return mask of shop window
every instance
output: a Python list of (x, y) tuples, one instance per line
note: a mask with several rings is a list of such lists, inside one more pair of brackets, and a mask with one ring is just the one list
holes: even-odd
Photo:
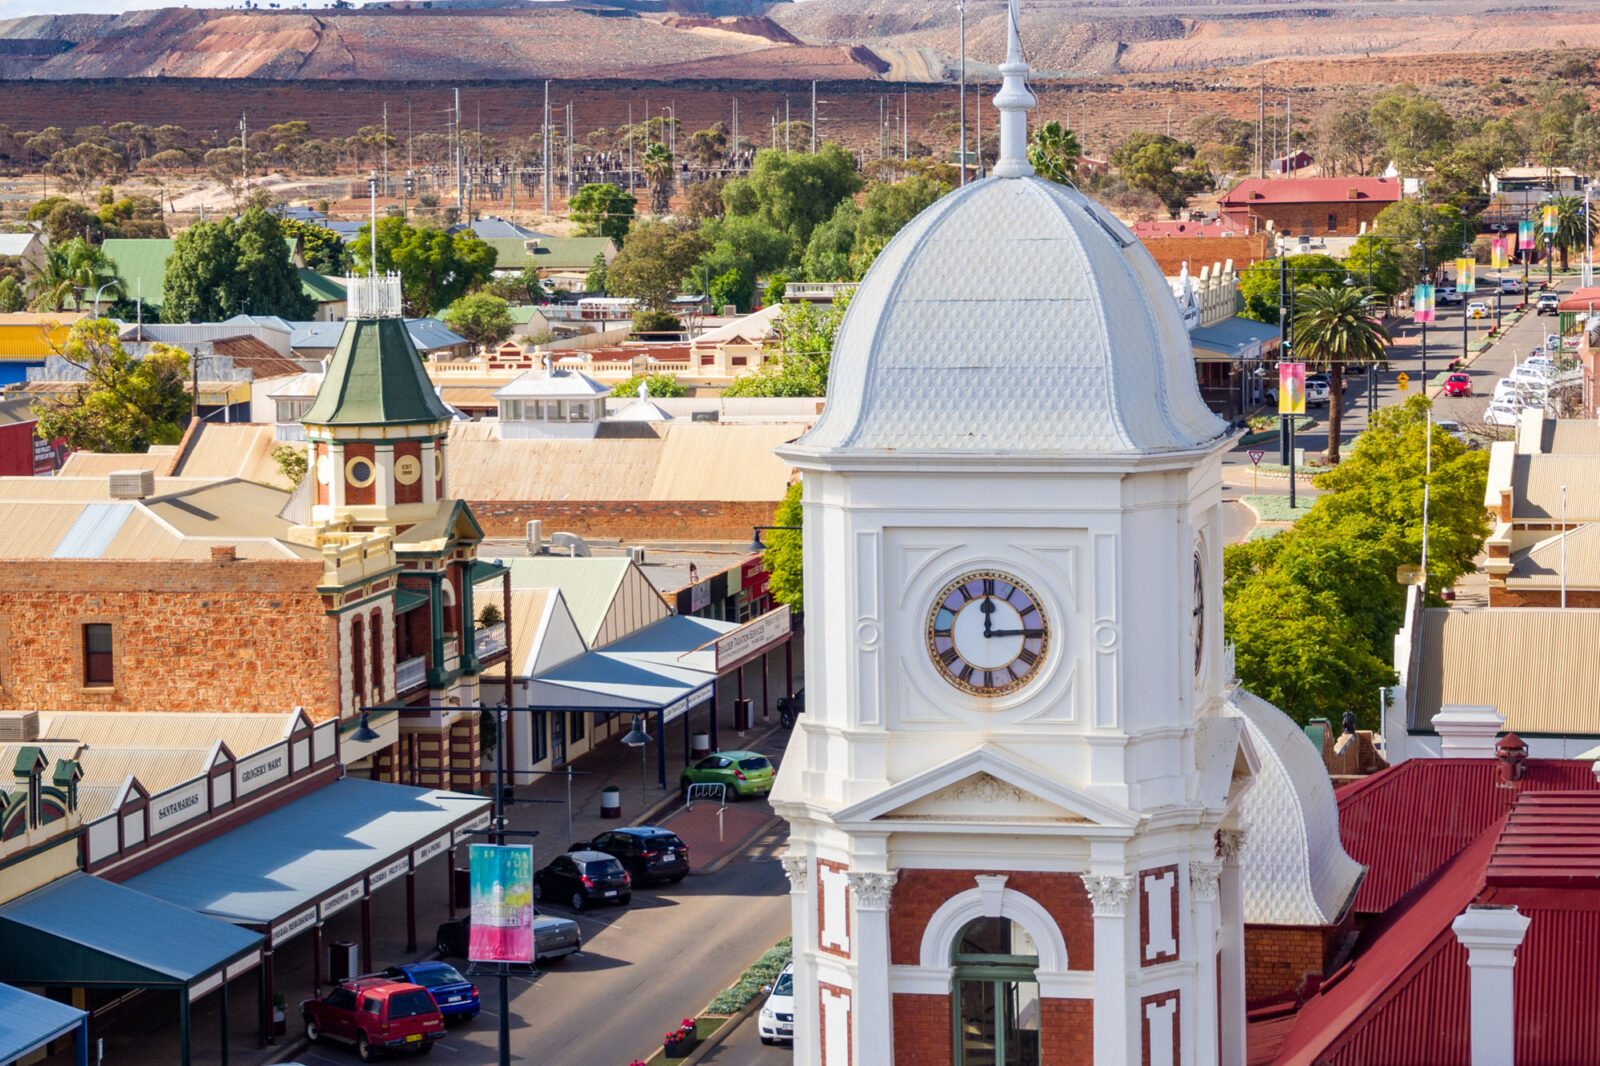
[(548, 730), (547, 713), (542, 711), (535, 711), (530, 714), (531, 742), (531, 762), (535, 764), (545, 759), (548, 754)]
[(114, 684), (113, 637), (113, 628), (110, 624), (96, 623), (83, 625), (84, 665), (84, 682), (86, 686), (110, 686)]
[(569, 725), (568, 735), (571, 741), (576, 742), (584, 739), (586, 728), (586, 714), (582, 712), (570, 712), (571, 719)]
[(352, 695), (358, 707), (365, 703), (362, 691), (366, 675), (365, 643), (364, 624), (362, 618), (358, 617), (352, 621), (351, 640), (351, 673), (353, 690)]

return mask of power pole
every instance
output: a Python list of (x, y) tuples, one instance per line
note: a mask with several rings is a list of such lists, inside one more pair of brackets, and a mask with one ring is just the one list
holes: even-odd
[(460, 102), (460, 92), (458, 87), (454, 92), (455, 171), (456, 191), (456, 203), (458, 214), (464, 212), (464, 197), (462, 165), (461, 125)]
[(388, 139), (389, 141), (387, 114), (387, 102), (385, 101), (383, 107), (383, 130), (382, 163), (383, 190), (385, 195), (389, 195), (388, 162)]
[(634, 190), (634, 143), (637, 131), (634, 129), (632, 104), (630, 100), (628, 107), (628, 127), (629, 131), (628, 142), (628, 190), (631, 196)]
[(967, 144), (966, 137), (966, 101), (964, 0), (957, 0), (960, 48), (959, 55), (959, 138), (960, 142), (959, 157), (959, 185), (965, 185)]
[(1292, 141), (1292, 96), (1286, 94), (1285, 129), (1285, 140), (1284, 151), (1285, 165), (1288, 170), (1292, 170), (1292, 158), (1293, 154)]
[[(546, 79), (544, 86), (543, 118), (542, 125), (542, 142), (543, 156), (542, 167), (543, 209), (544, 215), (548, 217), (550, 213), (550, 121), (549, 98), (549, 83)], [(631, 138), (630, 140), (630, 179), (631, 177)], [(630, 127), (631, 125), (631, 104), (630, 106)]]
[(732, 153), (733, 169), (736, 174), (738, 167), (737, 163), (740, 143), (739, 136), (739, 118), (737, 96), (732, 98)]
[(984, 166), (982, 150), (982, 116), (983, 112), (981, 87), (978, 94), (978, 106), (976, 110), (977, 177), (981, 180), (984, 176)]
[(909, 113), (908, 96), (908, 86), (903, 85), (902, 132), (902, 162), (908, 162), (908, 117)]
[(569, 202), (574, 192), (573, 153), (573, 105), (569, 101), (566, 105), (566, 157), (567, 179), (567, 197)]
[(1265, 114), (1265, 74), (1263, 69), (1261, 75), (1258, 108), (1258, 124), (1257, 151), (1258, 175), (1261, 179), (1265, 179), (1265, 139), (1266, 135)]
[(790, 100), (788, 94), (785, 94), (785, 155), (791, 153), (791, 119)]
[(243, 189), (246, 194), (248, 193), (248, 179), (249, 175), (248, 156), (247, 121), (246, 116), (243, 112), (240, 119), (241, 139), (241, 160)]
[(816, 81), (813, 79), (811, 87), (811, 154), (815, 155), (817, 151), (817, 106)]

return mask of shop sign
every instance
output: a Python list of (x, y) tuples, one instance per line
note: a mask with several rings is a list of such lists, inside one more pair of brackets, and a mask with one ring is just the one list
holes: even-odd
[(376, 890), (379, 886), (400, 875), (410, 870), (410, 856), (406, 855), (392, 862), (387, 866), (370, 874), (367, 879), (368, 888), (369, 892)]
[(452, 838), (450, 833), (446, 833), (415, 849), (413, 853), (413, 869), (426, 861), (446, 850), (450, 846)]
[(765, 567), (763, 559), (759, 557), (744, 563), (742, 569), (742, 583), (744, 592), (750, 601), (758, 600), (767, 594), (770, 580), (770, 574)]
[(710, 583), (708, 579), (693, 586), (690, 590), (690, 614), (696, 613), (710, 605)]
[(287, 745), (281, 742), (269, 749), (237, 761), (236, 770), (238, 781), (237, 794), (242, 797), (288, 776)]
[(781, 642), (791, 632), (790, 609), (786, 604), (730, 632), (715, 642), (716, 668), (719, 674), (759, 654), (773, 645)]
[(285, 920), (272, 928), (271, 935), (271, 941), (274, 948), (278, 946), (314, 923), (317, 919), (317, 908), (313, 906)]
[(455, 829), (453, 839), (459, 844), (476, 830), (487, 829), (491, 822), (491, 812), (486, 810)]
[(205, 813), (208, 809), (205, 792), (207, 780), (201, 779), (158, 795), (150, 799), (151, 837), (156, 836)]
[(358, 880), (336, 893), (324, 899), (319, 906), (320, 916), (325, 919), (363, 896), (363, 883)]

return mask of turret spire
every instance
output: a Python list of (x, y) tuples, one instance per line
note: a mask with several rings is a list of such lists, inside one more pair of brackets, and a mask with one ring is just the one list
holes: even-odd
[(995, 177), (1010, 178), (1030, 176), (1035, 172), (1027, 158), (1027, 114), (1037, 102), (1027, 85), (1028, 64), (1022, 58), (1020, 39), (1020, 15), (1019, 0), (1010, 0), (1008, 7), (1008, 40), (1006, 61), (999, 68), (1003, 76), (1003, 84), (993, 103), (1000, 112), (1000, 154), (992, 172)]

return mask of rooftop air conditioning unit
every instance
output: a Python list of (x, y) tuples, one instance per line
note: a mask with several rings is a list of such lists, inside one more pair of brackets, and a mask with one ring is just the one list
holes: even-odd
[(530, 556), (542, 553), (544, 546), (543, 541), (542, 520), (529, 520), (526, 524), (526, 542)]
[(154, 473), (151, 469), (115, 471), (109, 474), (108, 487), (110, 497), (114, 499), (142, 499), (154, 494)]
[(36, 740), (39, 736), (38, 713), (34, 711), (8, 711), (0, 713), (0, 743), (10, 743)]
[(566, 548), (571, 557), (588, 557), (590, 552), (586, 543), (580, 536), (567, 532), (558, 532), (551, 535), (551, 548)]
[(630, 557), (632, 562), (636, 565), (643, 565), (645, 562), (645, 548), (636, 546), (630, 548)]

